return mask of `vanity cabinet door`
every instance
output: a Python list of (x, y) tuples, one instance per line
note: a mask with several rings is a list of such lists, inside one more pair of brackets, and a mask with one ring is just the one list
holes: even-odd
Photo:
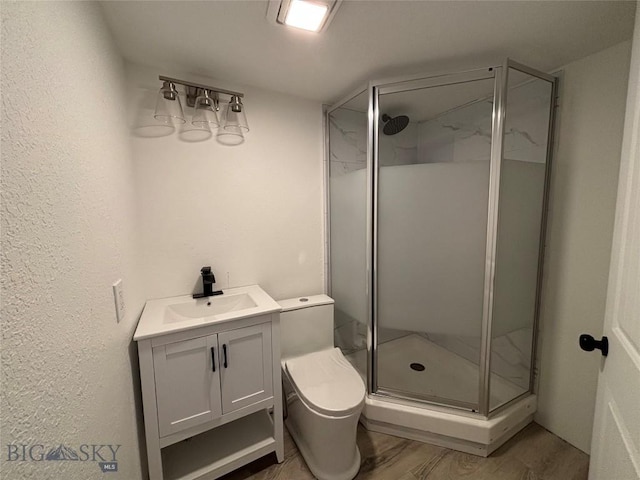
[(222, 404), (222, 412), (226, 414), (236, 410), (273, 396), (271, 326), (270, 322), (244, 328), (223, 332), (218, 335), (218, 342), (220, 349)]
[(212, 420), (222, 414), (220, 399), (220, 370), (217, 339), (218, 335), (212, 335), (154, 347), (153, 353), (160, 438)]

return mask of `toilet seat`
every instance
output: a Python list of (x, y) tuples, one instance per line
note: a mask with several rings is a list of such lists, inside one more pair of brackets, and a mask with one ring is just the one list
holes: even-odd
[(339, 348), (335, 348), (312, 353), (289, 359), (284, 362), (286, 371), (297, 394), (310, 408), (318, 413), (332, 417), (340, 417), (347, 416), (359, 410), (364, 402), (365, 392), (365, 386), (360, 376), (353, 367), (344, 357)]

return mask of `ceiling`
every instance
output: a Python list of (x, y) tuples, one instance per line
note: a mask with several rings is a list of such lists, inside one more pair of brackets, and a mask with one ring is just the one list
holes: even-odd
[(121, 1), (101, 2), (107, 21), (125, 58), (134, 63), (162, 68), (163, 72), (180, 71), (287, 93), (328, 103), (333, 103), (368, 80), (411, 73), (457, 71), (498, 64), (507, 56), (541, 70), (548, 71), (631, 38), (633, 29), (635, 2), (611, 1), (460, 1), (344, 0), (333, 21), (325, 32), (316, 34), (270, 24), (266, 17), (267, 1), (214, 0), (210, 1)]

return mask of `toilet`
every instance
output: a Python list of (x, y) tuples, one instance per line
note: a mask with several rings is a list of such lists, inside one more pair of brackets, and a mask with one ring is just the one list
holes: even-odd
[(365, 400), (365, 386), (359, 374), (345, 358), (339, 348), (333, 346), (333, 300), (325, 294), (279, 301), (281, 308), (281, 342), (283, 383), (285, 395), (286, 415), (285, 424), (313, 475), (320, 480), (352, 480), (360, 469), (360, 454), (356, 442), (357, 425)]

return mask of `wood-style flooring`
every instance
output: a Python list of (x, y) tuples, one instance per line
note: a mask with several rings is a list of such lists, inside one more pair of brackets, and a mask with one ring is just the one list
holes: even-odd
[[(362, 457), (361, 469), (355, 479), (396, 480), (583, 480), (587, 478), (589, 456), (533, 422), (490, 456), (485, 458), (423, 443), (368, 431), (359, 425), (357, 441)], [(224, 477), (225, 480), (310, 480), (314, 478), (306, 466), (295, 445), (285, 428), (285, 461), (278, 465), (274, 454), (262, 458)]]

